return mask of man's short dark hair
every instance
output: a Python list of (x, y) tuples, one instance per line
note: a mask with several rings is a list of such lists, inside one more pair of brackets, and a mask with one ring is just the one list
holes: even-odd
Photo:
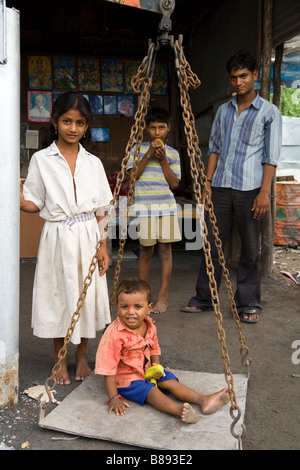
[(226, 65), (227, 72), (230, 73), (232, 69), (236, 71), (240, 69), (247, 68), (252, 74), (256, 69), (257, 71), (257, 67), (256, 60), (245, 50), (240, 50), (231, 57), (228, 61)]
[(162, 122), (168, 124), (170, 123), (171, 119), (169, 112), (166, 109), (157, 107), (149, 110), (145, 118), (146, 125), (147, 125), (151, 122)]

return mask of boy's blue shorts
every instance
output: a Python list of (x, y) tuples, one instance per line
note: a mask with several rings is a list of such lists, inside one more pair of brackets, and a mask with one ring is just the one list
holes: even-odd
[[(118, 393), (122, 395), (122, 397), (133, 401), (143, 405), (145, 404), (147, 395), (148, 395), (149, 391), (156, 383), (152, 383), (145, 379), (146, 380), (139, 380), (133, 381), (129, 387), (118, 388)], [(172, 372), (168, 370), (164, 370), (165, 376), (158, 380), (157, 383), (163, 382), (164, 381), (173, 379), (178, 380), (178, 379)], [(168, 392), (164, 390), (161, 390), (163, 393), (168, 394)]]

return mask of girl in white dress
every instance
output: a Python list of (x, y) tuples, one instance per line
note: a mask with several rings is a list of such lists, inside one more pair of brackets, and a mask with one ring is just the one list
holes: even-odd
[[(44, 338), (54, 338), (55, 363), (73, 316), (100, 234), (99, 227), (105, 216), (105, 207), (110, 203), (112, 196), (103, 166), (99, 158), (84, 149), (85, 135), (93, 120), (88, 101), (82, 95), (70, 92), (62, 95), (56, 100), (53, 106), (51, 128), (55, 141), (47, 148), (37, 152), (31, 158), (27, 177), (25, 183), (20, 185), (20, 209), (27, 212), (39, 212), (45, 222), (41, 236), (34, 282), (32, 308), (32, 325), (34, 335)], [(76, 351), (76, 380), (83, 380), (91, 373), (87, 360), (87, 344), (89, 338), (95, 338), (96, 331), (104, 329), (111, 321), (106, 277), (106, 273), (110, 262), (105, 238), (102, 233), (103, 245), (99, 255), (98, 264), (99, 271), (96, 269), (72, 337), (72, 342), (78, 345)], [(70, 383), (66, 357), (62, 362), (62, 367), (56, 378), (58, 384), (66, 385)]]

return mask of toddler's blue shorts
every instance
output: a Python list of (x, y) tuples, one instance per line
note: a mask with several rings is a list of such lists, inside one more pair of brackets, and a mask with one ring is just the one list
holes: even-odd
[[(150, 382), (146, 379), (144, 380), (138, 380), (131, 382), (130, 387), (119, 387), (118, 392), (122, 397), (138, 403), (141, 405), (145, 405), (147, 394), (148, 396), (149, 390), (156, 384)], [(178, 380), (178, 378), (170, 371), (165, 369), (163, 373), (167, 374), (156, 382), (159, 383), (164, 381), (173, 379)], [(170, 394), (166, 391), (161, 389), (162, 392), (166, 394)]]

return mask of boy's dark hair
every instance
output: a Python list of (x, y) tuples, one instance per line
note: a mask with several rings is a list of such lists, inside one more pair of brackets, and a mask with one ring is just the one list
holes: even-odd
[(139, 292), (144, 292), (146, 295), (148, 303), (152, 302), (151, 301), (151, 288), (149, 284), (145, 281), (137, 278), (126, 278), (120, 282), (117, 288), (116, 294), (116, 298), (118, 302), (118, 298), (121, 293), (129, 294)]
[(171, 119), (170, 113), (166, 109), (157, 107), (149, 110), (145, 118), (146, 125), (147, 125), (151, 122), (162, 122), (168, 124), (170, 123)]
[[(57, 123), (60, 117), (67, 112), (72, 109), (77, 110), (84, 116), (89, 127), (86, 134), (87, 139), (90, 136), (89, 132), (94, 119), (90, 109), (90, 105), (88, 100), (82, 95), (78, 93), (71, 92), (67, 92), (60, 95), (55, 101), (53, 105), (51, 116), (53, 120)], [(58, 137), (55, 133), (55, 129), (51, 121), (49, 133), (49, 143), (51, 143)], [(83, 138), (80, 142), (84, 146), (86, 146)]]
[(240, 69), (247, 68), (252, 74), (256, 69), (257, 71), (257, 67), (256, 60), (245, 50), (240, 50), (232, 56), (228, 61), (226, 65), (227, 72), (230, 73), (232, 69), (236, 71)]

